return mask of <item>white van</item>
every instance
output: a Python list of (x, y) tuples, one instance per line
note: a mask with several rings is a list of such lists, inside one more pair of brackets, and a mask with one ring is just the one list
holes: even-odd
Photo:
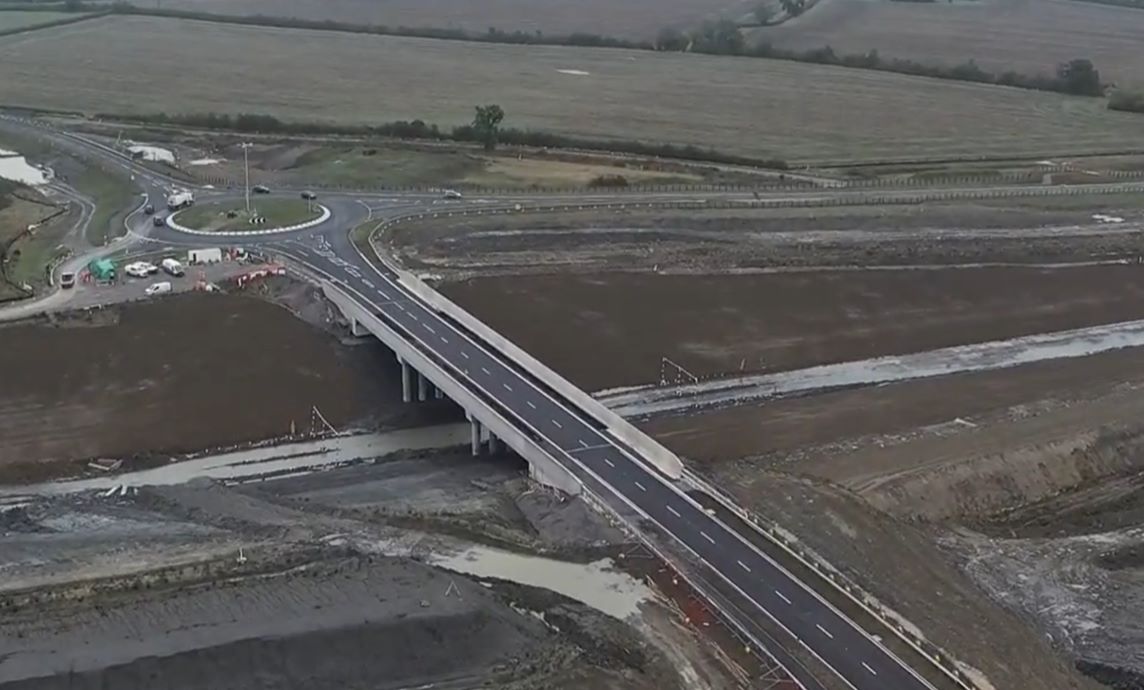
[(164, 294), (172, 292), (172, 283), (165, 281), (152, 284), (145, 289), (145, 295), (150, 296), (161, 294)]
[(162, 259), (161, 265), (162, 269), (167, 273), (172, 276), (178, 277), (184, 275), (184, 268), (177, 260), (170, 258)]

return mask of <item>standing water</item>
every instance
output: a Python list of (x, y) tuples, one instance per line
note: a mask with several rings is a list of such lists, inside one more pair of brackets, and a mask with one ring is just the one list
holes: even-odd
[(32, 186), (45, 184), (50, 178), (49, 174), (45, 171), (28, 163), (24, 157), (13, 151), (0, 149), (0, 178)]

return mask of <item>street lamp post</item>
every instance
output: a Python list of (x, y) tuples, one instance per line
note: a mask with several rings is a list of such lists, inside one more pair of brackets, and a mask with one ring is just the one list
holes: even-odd
[(246, 142), (240, 145), (244, 153), (244, 165), (245, 187), (245, 204), (247, 215), (249, 218), (251, 214), (250, 192), (249, 177), (248, 150), (252, 143)]

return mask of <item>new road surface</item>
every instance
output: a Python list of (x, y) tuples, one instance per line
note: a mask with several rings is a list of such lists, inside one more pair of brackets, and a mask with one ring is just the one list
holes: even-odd
[[(512, 422), (549, 447), (555, 458), (579, 476), (588, 475), (607, 488), (602, 499), (640, 513), (701, 561), (738, 595), (737, 610), (724, 614), (749, 618), (748, 622), (768, 619), (783, 628), (855, 690), (923, 690), (932, 686), (817, 594), (688, 497), (672, 481), (654, 471), (605, 431), (602, 424), (554, 393), (494, 349), (421, 302), (398, 281), (398, 276), (369, 262), (350, 241), (349, 230), (368, 220), (381, 221), (417, 211), (447, 208), (482, 208), (481, 204), (543, 203), (544, 199), (536, 196), (444, 202), (437, 194), (372, 195), (325, 194), (321, 202), (331, 210), (331, 219), (318, 228), (283, 235), (225, 239), (228, 245), (240, 244), (288, 257), (329, 278), (439, 363), (460, 383), (500, 407)], [(33, 124), (8, 122), (6, 126), (24, 126), (67, 146), (75, 147), (129, 173), (155, 207), (160, 207), (173, 181), (140, 167), (108, 147), (68, 133), (38, 128)], [(218, 245), (212, 238), (181, 234), (167, 227), (156, 227), (138, 211), (124, 222), (134, 240), (168, 246)], [(239, 192), (202, 189), (197, 192), (202, 198), (236, 198)], [(820, 685), (799, 669), (787, 668), (810, 690)], [(629, 193), (622, 197), (627, 203), (667, 196), (635, 197)]]

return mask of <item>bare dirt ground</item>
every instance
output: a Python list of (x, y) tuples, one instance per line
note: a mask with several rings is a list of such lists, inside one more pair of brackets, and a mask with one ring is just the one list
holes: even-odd
[[(629, 547), (622, 536), (577, 501), (563, 501), (526, 483), (515, 461), (444, 453), (369, 461), (338, 470), (229, 487), (206, 480), (110, 496), (89, 493), (36, 500), (0, 511), (0, 566), (6, 574), (0, 597), (6, 613), (0, 627), (0, 682), (12, 688), (74, 687), (76, 682), (125, 688), (168, 687), (270, 688), (275, 687), (477, 687), (635, 690), (736, 687), (709, 645), (653, 584), (663, 567), (647, 561), (626, 566), (630, 576), (610, 564)], [(535, 552), (574, 556), (571, 562), (536, 557)], [(480, 545), (510, 545), (512, 552)]]
[(754, 30), (752, 38), (786, 48), (805, 50), (829, 45), (840, 54), (859, 54), (874, 50), (884, 58), (904, 58), (925, 62), (952, 65), (972, 59), (985, 70), (1001, 72), (1011, 70), (1029, 74), (1053, 74), (1058, 64), (1077, 58), (1091, 58), (1105, 80), (1138, 86), (1144, 61), (1138, 48), (1138, 37), (1144, 30), (1144, 15), (1138, 9), (1066, 0), (992, 0), (988, 2), (918, 3), (857, 0), (824, 0), (804, 15), (775, 27)]
[[(337, 428), (359, 425), (400, 426), (430, 421), (444, 412), (439, 406), (402, 406), (398, 374), (381, 346), (368, 341), (351, 347), (295, 318), (287, 309), (247, 296), (196, 293), (149, 302), (54, 316), (43, 322), (4, 325), (0, 367), (5, 373), (0, 399), (0, 463), (6, 477), (31, 479), (78, 471), (87, 459), (103, 457), (161, 461), (175, 455), (204, 449), (311, 431), (314, 406)], [(295, 295), (299, 313), (326, 310), (304, 295)]]
[[(1144, 398), (1144, 353), (1129, 348), (1089, 357), (863, 389), (838, 391), (697, 415), (648, 420), (643, 425), (749, 508), (783, 525), (1000, 687), (1096, 687), (1059, 656), (1064, 654), (1093, 677), (1130, 684), (1144, 668), (1139, 660), (1140, 545), (1139, 419)], [(1034, 333), (1139, 317), (1138, 212), (1125, 202), (1123, 224), (1093, 222), (1101, 207), (1002, 205), (990, 207), (924, 207), (742, 217), (598, 216), (442, 226), (407, 226), (388, 239), (414, 267), (445, 279), (444, 291), (579, 384), (599, 388), (656, 380), (664, 354), (706, 375), (762, 364), (778, 369)]]

